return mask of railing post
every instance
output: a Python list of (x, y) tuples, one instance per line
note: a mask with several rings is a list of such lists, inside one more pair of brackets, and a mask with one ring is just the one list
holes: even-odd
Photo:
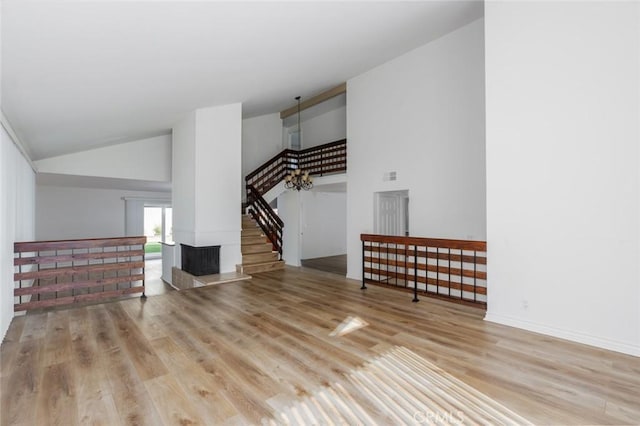
[(142, 248), (142, 252), (143, 250), (142, 256), (142, 260), (143, 264), (142, 273), (143, 277), (142, 284), (143, 291), (142, 292), (141, 299), (146, 300), (147, 297), (145, 293), (145, 288), (146, 290), (145, 283), (145, 273), (146, 259), (145, 246), (143, 243)]
[(365, 284), (365, 242), (363, 239), (362, 244), (362, 283), (361, 290), (366, 290), (367, 288)]
[(412, 301), (413, 302), (418, 302), (419, 300), (417, 294), (418, 273), (418, 264), (417, 249), (417, 245), (414, 245), (414, 297)]

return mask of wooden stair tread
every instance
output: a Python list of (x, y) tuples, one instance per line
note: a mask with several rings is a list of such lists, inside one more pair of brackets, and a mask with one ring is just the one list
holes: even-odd
[(252, 245), (265, 244), (270, 242), (265, 238), (267, 237), (261, 237), (259, 238), (251, 239), (247, 238), (243, 238), (241, 242), (243, 246), (244, 245)]
[(236, 265), (236, 269), (241, 273), (250, 274), (261, 272), (265, 272), (270, 271), (284, 269), (285, 263), (283, 260), (276, 260), (274, 261), (257, 263), (241, 265)]
[(236, 265), (236, 270), (240, 273), (250, 274), (260, 272), (283, 269), (285, 262), (279, 258), (278, 252), (274, 251), (272, 244), (262, 230), (253, 219), (248, 215), (242, 215), (242, 222), (241, 245), (242, 260), (241, 264)]
[(246, 266), (249, 265), (256, 265), (274, 262), (278, 261), (277, 257), (269, 259), (267, 259), (246, 260), (246, 262), (244, 259), (242, 265)]
[(269, 251), (268, 252), (248, 253), (242, 253), (242, 264), (246, 264), (278, 260), (277, 252)]
[(273, 245), (269, 242), (262, 244), (243, 244), (241, 247), (241, 252), (243, 255), (248, 254), (260, 253), (273, 252)]

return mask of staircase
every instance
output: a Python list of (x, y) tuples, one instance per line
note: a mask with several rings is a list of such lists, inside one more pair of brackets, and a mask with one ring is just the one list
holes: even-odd
[(278, 259), (278, 253), (273, 250), (273, 246), (256, 222), (248, 215), (242, 215), (242, 222), (241, 246), (242, 258), (242, 265), (236, 265), (236, 271), (245, 274), (252, 274), (262, 272), (284, 269), (284, 261)]
[(245, 188), (247, 193), (246, 204), (242, 209), (251, 215), (243, 217), (242, 244), (243, 264), (236, 267), (238, 271), (244, 273), (251, 273), (282, 269), (284, 262), (280, 260), (283, 252), (283, 230), (284, 224), (264, 197), (271, 190), (277, 185), (281, 185), (288, 174), (296, 170), (303, 170), (311, 175), (320, 176), (337, 173), (345, 173), (347, 169), (347, 141), (345, 139), (298, 151), (286, 149), (269, 160), (245, 177)]

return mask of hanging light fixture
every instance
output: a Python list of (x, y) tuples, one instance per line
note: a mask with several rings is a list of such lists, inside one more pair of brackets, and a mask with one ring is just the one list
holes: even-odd
[(303, 172), (298, 168), (294, 170), (291, 170), (289, 174), (285, 178), (285, 188), (290, 189), (294, 189), (298, 191), (302, 189), (307, 190), (311, 189), (313, 186), (313, 178), (310, 176), (308, 171)]
[(295, 98), (297, 102), (297, 116), (298, 134), (299, 146), (302, 147), (302, 143), (301, 137), (302, 137), (301, 133), (300, 116), (300, 106), (301, 96), (298, 96)]
[[(313, 187), (313, 180), (308, 171), (302, 171), (299, 167), (289, 172), (289, 174), (285, 177), (285, 188), (300, 191), (301, 189), (308, 190)], [(301, 96), (296, 96), (297, 106), (297, 113), (298, 135), (299, 146), (302, 147), (302, 138), (300, 120), (300, 102)]]

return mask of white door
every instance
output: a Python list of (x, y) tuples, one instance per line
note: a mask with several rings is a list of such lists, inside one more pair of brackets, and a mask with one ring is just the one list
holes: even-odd
[(379, 192), (375, 194), (374, 221), (374, 233), (382, 235), (386, 235), (403, 236), (408, 235), (408, 191), (391, 191), (387, 192)]

